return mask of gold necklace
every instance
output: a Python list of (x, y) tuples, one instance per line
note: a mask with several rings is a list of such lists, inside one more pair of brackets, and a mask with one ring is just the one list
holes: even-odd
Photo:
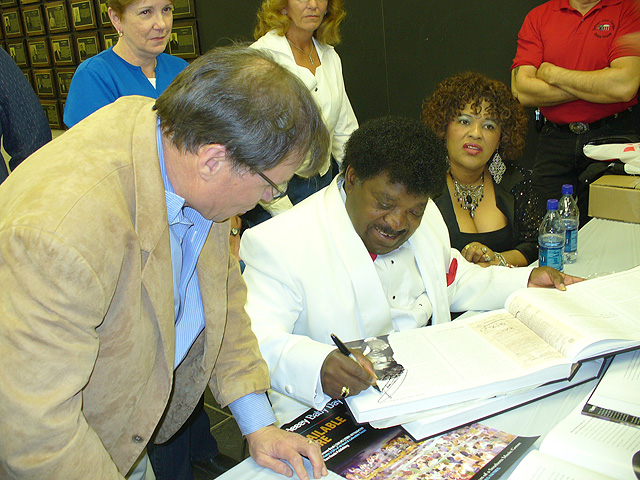
[[(312, 65), (314, 65), (314, 61), (311, 55), (295, 44), (287, 37), (286, 37), (288, 42), (295, 48), (303, 53), (308, 56), (309, 60)], [(313, 50), (313, 45), (312, 48)]]

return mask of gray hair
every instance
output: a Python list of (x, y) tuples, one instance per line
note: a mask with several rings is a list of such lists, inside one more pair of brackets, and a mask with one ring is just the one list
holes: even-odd
[(202, 145), (215, 144), (224, 145), (234, 166), (239, 170), (248, 169), (255, 172), (261, 172), (275, 167), (292, 154), (307, 158), (301, 175), (314, 175), (326, 157), (329, 144), (329, 136), (317, 106), (307, 88), (297, 77), (275, 62), (268, 53), (246, 47), (233, 46), (216, 48), (199, 57), (176, 78), (155, 103), (162, 131), (179, 150), (195, 153)]

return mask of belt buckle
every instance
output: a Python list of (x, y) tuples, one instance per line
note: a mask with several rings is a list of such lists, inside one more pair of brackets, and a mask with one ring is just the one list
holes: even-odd
[(589, 125), (585, 123), (581, 122), (573, 122), (569, 124), (569, 128), (572, 133), (577, 134), (582, 134), (588, 131), (589, 129)]

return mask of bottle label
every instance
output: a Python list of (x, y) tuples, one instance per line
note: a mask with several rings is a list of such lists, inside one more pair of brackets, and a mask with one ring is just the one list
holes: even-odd
[(548, 266), (556, 269), (562, 272), (563, 266), (563, 254), (564, 249), (562, 246), (558, 247), (551, 247), (541, 246), (539, 250), (539, 266)]
[(573, 228), (574, 229), (566, 229), (566, 234), (565, 253), (572, 253), (577, 251), (577, 243), (578, 233), (577, 229)]

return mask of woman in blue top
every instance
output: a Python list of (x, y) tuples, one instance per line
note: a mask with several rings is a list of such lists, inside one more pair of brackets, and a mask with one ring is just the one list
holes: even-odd
[(188, 65), (185, 60), (163, 53), (169, 40), (173, 21), (173, 0), (108, 0), (108, 13), (112, 23), (120, 38), (116, 45), (82, 62), (73, 76), (65, 106), (64, 123), (71, 127), (95, 111), (122, 96), (131, 95), (139, 95), (157, 98), (183, 69)]

